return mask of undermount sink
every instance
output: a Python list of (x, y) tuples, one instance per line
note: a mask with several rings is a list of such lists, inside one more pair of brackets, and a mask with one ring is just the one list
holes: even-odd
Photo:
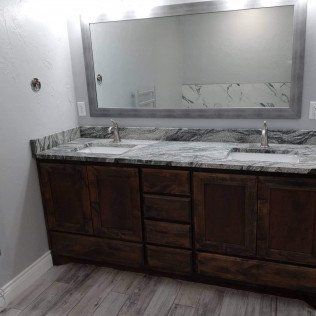
[(82, 148), (84, 149), (77, 150), (77, 152), (82, 153), (101, 154), (105, 154), (120, 155), (125, 153), (133, 148), (137, 146), (138, 145), (129, 144), (113, 143), (109, 143), (107, 144), (89, 144), (88, 147)]
[(280, 150), (268, 149), (260, 149), (238, 148), (233, 148), (229, 153), (227, 159), (231, 160), (248, 161), (255, 161), (259, 162), (262, 161), (266, 162), (285, 163), (299, 163), (299, 155), (295, 152), (284, 150), (285, 151)]

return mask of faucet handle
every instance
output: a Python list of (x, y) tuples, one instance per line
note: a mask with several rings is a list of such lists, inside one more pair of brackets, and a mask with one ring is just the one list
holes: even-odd
[(267, 121), (264, 121), (262, 130), (261, 131), (261, 148), (265, 148), (265, 149), (269, 147), (268, 140), (268, 132)]
[(110, 119), (110, 120), (112, 124), (113, 125), (109, 127), (108, 130), (109, 133), (112, 133), (114, 129), (118, 127), (118, 124), (112, 119)]
[(267, 121), (264, 121), (262, 126), (263, 127), (258, 130), (262, 132), (264, 131), (267, 131), (268, 130), (268, 126)]
[(112, 123), (113, 127), (118, 127), (118, 123), (112, 119), (110, 119), (111, 123)]

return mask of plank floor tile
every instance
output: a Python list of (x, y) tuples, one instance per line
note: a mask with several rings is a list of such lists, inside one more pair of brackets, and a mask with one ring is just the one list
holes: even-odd
[(193, 316), (316, 316), (316, 311), (302, 301), (255, 293), (224, 288), (208, 285), (181, 281), (168, 278), (150, 276), (138, 273), (128, 272), (107, 268), (101, 268), (90, 265), (70, 264), (63, 266), (54, 267), (36, 281), (16, 299), (8, 305), (6, 309), (0, 312), (0, 316), (45, 316), (49, 315), (60, 316), (109, 316), (124, 315), (169, 316), (174, 315)]

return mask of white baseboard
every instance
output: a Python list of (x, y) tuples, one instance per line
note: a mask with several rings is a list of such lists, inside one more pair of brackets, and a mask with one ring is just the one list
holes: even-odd
[(33, 263), (23, 271), (17, 276), (5, 285), (0, 289), (3, 295), (2, 299), (0, 295), (0, 311), (9, 303), (19, 296), (22, 292), (35, 282), (38, 278), (47, 272), (53, 265), (51, 253), (52, 252), (48, 251), (41, 257)]

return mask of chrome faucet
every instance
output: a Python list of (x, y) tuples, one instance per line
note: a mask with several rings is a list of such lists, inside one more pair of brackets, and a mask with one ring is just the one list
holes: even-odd
[(268, 130), (267, 123), (268, 122), (264, 121), (263, 127), (261, 131), (261, 146), (259, 147), (264, 148), (269, 148), (268, 139)]
[(121, 142), (121, 136), (120, 138), (118, 123), (111, 119), (112, 125), (113, 126), (109, 127), (108, 132), (112, 134), (113, 133), (114, 138), (113, 142), (116, 143), (117, 143)]

